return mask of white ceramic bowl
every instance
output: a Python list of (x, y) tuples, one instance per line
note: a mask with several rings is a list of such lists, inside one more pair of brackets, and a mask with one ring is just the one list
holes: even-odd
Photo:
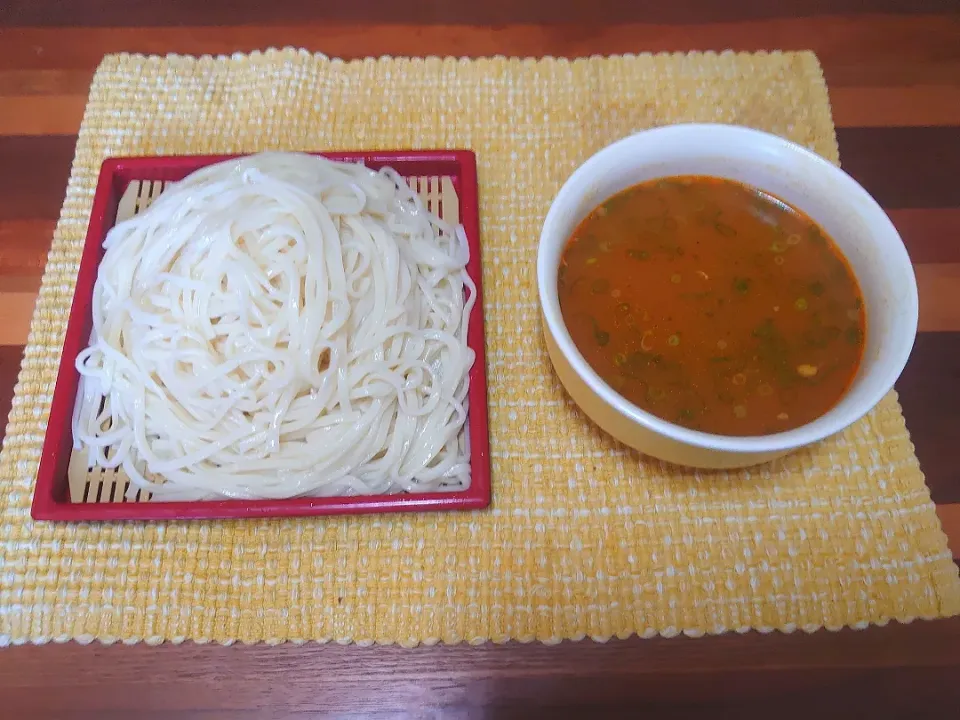
[[(555, 369), (571, 396), (595, 422), (620, 441), (647, 454), (681, 465), (714, 468), (741, 467), (767, 461), (841, 431), (872, 409), (891, 388), (904, 367), (916, 335), (918, 315), (917, 287), (911, 262), (895, 227), (874, 199), (849, 175), (814, 153), (774, 135), (734, 126), (683, 123), (642, 132), (610, 145), (586, 161), (564, 184), (546, 216), (539, 243), (537, 278), (547, 344)], [(562, 249), (580, 222), (600, 203), (625, 188), (650, 179), (676, 175), (708, 175), (736, 180), (772, 193), (808, 214), (833, 238), (850, 263), (863, 292), (867, 321), (866, 345), (862, 362), (850, 388), (835, 407), (814, 421), (791, 431), (766, 436), (740, 437), (703, 433), (673, 424), (643, 410), (619, 395), (590, 367), (574, 345), (562, 319), (557, 294), (557, 273)]]

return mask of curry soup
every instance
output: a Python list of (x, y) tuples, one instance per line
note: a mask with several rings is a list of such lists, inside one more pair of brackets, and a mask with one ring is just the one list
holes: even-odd
[(853, 379), (862, 357), (865, 335), (865, 312), (856, 278), (835, 245), (810, 218), (775, 197), (736, 182), (711, 177), (687, 176), (661, 179), (634, 186), (608, 199), (582, 222), (564, 250), (557, 278), (561, 314), (574, 342), (588, 363), (611, 387), (634, 404), (670, 422), (711, 433), (740, 436), (768, 434), (796, 428), (821, 416), (837, 403)]

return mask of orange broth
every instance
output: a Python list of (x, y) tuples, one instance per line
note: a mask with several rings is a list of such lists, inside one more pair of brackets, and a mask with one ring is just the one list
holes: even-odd
[(608, 199), (580, 224), (564, 251), (557, 276), (561, 314), (575, 344), (591, 367), (616, 391), (636, 405), (668, 421), (705, 432), (737, 436), (768, 434), (796, 428), (821, 416), (838, 402), (856, 374), (863, 352), (866, 324), (860, 289), (848, 263), (825, 232), (806, 215), (777, 198), (734, 181), (702, 176), (663, 178), (636, 185)]

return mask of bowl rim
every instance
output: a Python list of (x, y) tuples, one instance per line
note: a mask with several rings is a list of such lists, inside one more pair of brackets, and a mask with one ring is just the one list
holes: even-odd
[[(573, 370), (595, 395), (629, 421), (648, 430), (676, 441), (707, 450), (748, 454), (793, 450), (821, 440), (845, 429), (871, 411), (892, 388), (905, 367), (916, 337), (918, 322), (918, 294), (912, 261), (897, 230), (879, 203), (851, 176), (836, 165), (803, 146), (774, 134), (742, 126), (716, 123), (678, 123), (640, 131), (616, 141), (593, 154), (568, 177), (553, 200), (544, 220), (538, 244), (537, 263), (538, 296), (542, 316), (557, 346)], [(549, 295), (550, 277), (558, 272), (546, 259), (547, 252), (560, 243), (564, 246), (569, 238), (557, 238), (552, 226), (565, 204), (578, 201), (584, 196), (583, 179), (598, 176), (598, 170), (610, 156), (633, 154), (635, 146), (673, 135), (700, 135), (704, 133), (763, 143), (795, 155), (811, 165), (814, 172), (830, 178), (863, 203), (864, 211), (876, 214), (880, 232), (888, 235), (892, 249), (886, 255), (890, 264), (906, 264), (909, 287), (903, 288), (908, 297), (910, 317), (902, 341), (886, 343), (884, 355), (886, 368), (873, 371), (885, 375), (874, 392), (845, 412), (832, 415), (837, 405), (809, 423), (780, 433), (751, 436), (724, 435), (689, 429), (661, 418), (632, 403), (610, 387), (588, 363), (573, 342), (563, 321), (556, 292)], [(723, 143), (719, 141), (717, 151), (723, 153)]]

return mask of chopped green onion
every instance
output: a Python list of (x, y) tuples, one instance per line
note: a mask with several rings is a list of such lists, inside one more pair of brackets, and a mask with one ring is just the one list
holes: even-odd
[(737, 235), (736, 230), (732, 227), (723, 223), (718, 221), (714, 223), (714, 227), (717, 232), (722, 235), (726, 237), (732, 237)]
[(860, 345), (863, 341), (863, 332), (858, 326), (851, 326), (847, 328), (845, 335), (847, 342), (853, 345)]

